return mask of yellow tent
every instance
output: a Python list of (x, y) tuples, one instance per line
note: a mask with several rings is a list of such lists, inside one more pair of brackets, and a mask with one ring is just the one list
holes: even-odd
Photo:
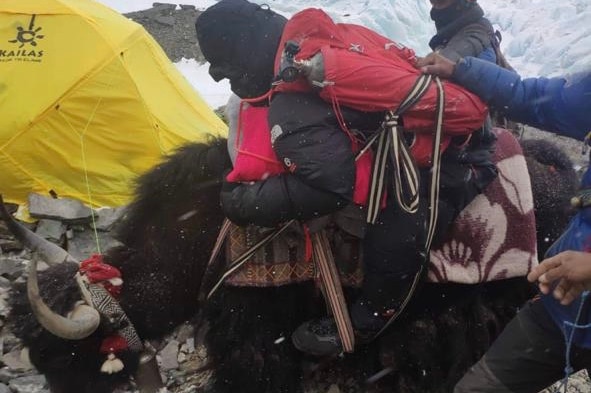
[(52, 189), (58, 196), (75, 198), (92, 205), (115, 206), (127, 203), (131, 196), (133, 179), (151, 167), (166, 153), (188, 141), (203, 141), (213, 136), (224, 136), (228, 130), (168, 59), (160, 47), (142, 27), (109, 8), (91, 0), (0, 0), (0, 191), (7, 201), (22, 203), (30, 191), (47, 195)]

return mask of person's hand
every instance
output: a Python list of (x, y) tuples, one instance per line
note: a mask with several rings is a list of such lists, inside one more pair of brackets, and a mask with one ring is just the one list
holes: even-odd
[(454, 71), (455, 67), (455, 63), (449, 60), (443, 56), (437, 53), (433, 52), (428, 55), (424, 57), (417, 59), (416, 66), (421, 72), (425, 74), (429, 74), (445, 78), (450, 78)]
[(559, 281), (553, 291), (553, 296), (560, 301), (561, 304), (568, 305), (584, 291), (591, 289), (591, 253), (585, 252), (569, 251), (565, 251), (543, 261), (530, 272), (527, 277), (530, 282), (538, 281), (538, 285), (542, 293), (546, 294), (550, 293), (554, 282)]

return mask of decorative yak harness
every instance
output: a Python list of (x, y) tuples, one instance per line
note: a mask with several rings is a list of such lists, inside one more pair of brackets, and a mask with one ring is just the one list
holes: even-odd
[(139, 363), (145, 363), (151, 360), (155, 354), (154, 349), (149, 346), (144, 346), (134, 327), (117, 300), (123, 283), (120, 270), (104, 262), (101, 255), (95, 254), (81, 262), (76, 278), (81, 289), (83, 299), (90, 305), (115, 328), (116, 332), (102, 340), (99, 352), (107, 356), (107, 358), (101, 367), (101, 372), (109, 374), (121, 371), (124, 367), (122, 361), (116, 357), (117, 353), (126, 350), (130, 350), (134, 352), (143, 352)]

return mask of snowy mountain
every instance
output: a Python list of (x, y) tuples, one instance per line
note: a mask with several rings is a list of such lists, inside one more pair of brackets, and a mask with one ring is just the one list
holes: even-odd
[[(508, 60), (522, 76), (557, 76), (591, 69), (591, 0), (479, 0), (486, 15), (503, 36), (502, 48)], [(309, 7), (318, 7), (328, 12), (336, 21), (361, 24), (414, 49), (419, 56), (429, 53), (428, 41), (436, 30), (429, 16), (430, 2), (426, 0), (252, 0), (260, 4), (267, 4), (274, 10), (288, 17), (299, 10)], [(194, 61), (187, 60), (176, 64), (179, 68), (214, 108), (224, 104), (229, 90), (227, 83), (216, 84), (208, 77), (206, 67), (197, 65)], [(151, 8), (152, 0), (97, 0), (122, 13)], [(181, 4), (192, 4), (201, 10), (213, 4), (215, 0), (183, 0)], [(169, 0), (172, 4), (178, 0)]]

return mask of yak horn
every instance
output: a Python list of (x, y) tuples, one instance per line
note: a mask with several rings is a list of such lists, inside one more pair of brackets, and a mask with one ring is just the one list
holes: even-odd
[(52, 311), (43, 301), (40, 295), (39, 291), (37, 275), (37, 261), (33, 258), (30, 264), (27, 285), (27, 292), (30, 305), (39, 323), (48, 331), (58, 337), (70, 340), (77, 340), (85, 338), (92, 334), (98, 327), (100, 323), (100, 316), (98, 312), (87, 305), (77, 305), (68, 318), (62, 316)]
[(39, 254), (47, 264), (52, 265), (58, 264), (64, 262), (71, 262), (80, 263), (77, 259), (70, 255), (66, 250), (36, 234), (24, 226), (16, 222), (6, 209), (1, 194), (0, 197), (0, 215), (6, 223), (8, 228), (23, 245), (32, 251)]

